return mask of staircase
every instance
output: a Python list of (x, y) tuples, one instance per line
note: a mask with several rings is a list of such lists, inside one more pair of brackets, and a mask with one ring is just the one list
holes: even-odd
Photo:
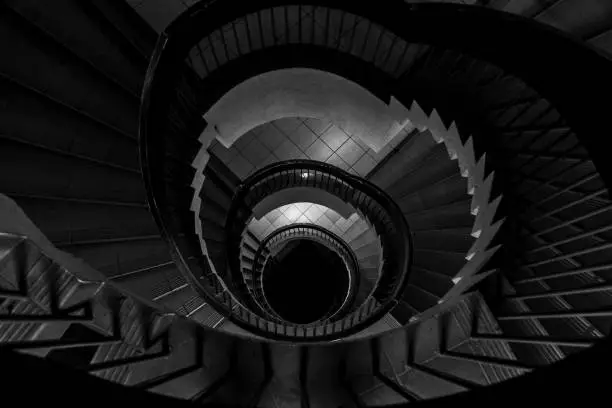
[[(74, 255), (112, 280), (148, 299), (168, 306), (205, 324), (218, 324), (221, 317), (193, 292), (175, 265), (148, 208), (138, 156), (138, 112), (146, 68), (157, 36), (126, 3), (101, 0), (88, 2), (61, 1), (51, 11), (35, 1), (8, 1), (0, 5), (3, 59), (0, 63), (0, 82), (3, 108), (0, 114), (0, 140), (1, 192), (15, 201), (55, 247)], [(176, 180), (171, 188), (184, 190), (184, 183)]]
[[(309, 406), (382, 406), (417, 401), (474, 390), (522, 375), (563, 360), (603, 339), (611, 330), (610, 200), (604, 163), (585, 130), (601, 121), (595, 109), (581, 117), (581, 105), (591, 107), (589, 98), (574, 98), (565, 87), (549, 87), (537, 70), (547, 64), (541, 57), (528, 82), (503, 70), (503, 57), (494, 64), (449, 47), (405, 42), (400, 24), (384, 36), (384, 28), (339, 9), (320, 7), (335, 23), (315, 28), (310, 6), (278, 7), (286, 17), (269, 26), (260, 18), (277, 14), (255, 11), (230, 30), (218, 29), (214, 43), (168, 71), (163, 57), (148, 78), (141, 134), (142, 167), (138, 161), (137, 118), (146, 64), (153, 51), (154, 35), (125, 3), (96, 0), (83, 4), (66, 0), (49, 10), (32, 1), (7, 1), (0, 5), (0, 101), (0, 154), (2, 202), (0, 224), (0, 350), (31, 354), (120, 385), (198, 403), (267, 407), (282, 404)], [(353, 55), (352, 70), (374, 62), (395, 79), (394, 92), (417, 129), (367, 178), (394, 199), (411, 229), (413, 262), (410, 278), (397, 307), (379, 321), (387, 328), (327, 343), (283, 342), (245, 332), (217, 311), (223, 307), (248, 321), (252, 318), (217, 279), (226, 278), (227, 260), (237, 260), (241, 275), (261, 243), (247, 232), (239, 235), (238, 257), (232, 257), (219, 239), (226, 231), (228, 210), (241, 181), (227, 171), (199, 137), (207, 124), (197, 115), (227, 83), (206, 83), (207, 75), (218, 78), (229, 58), (218, 60), (219, 45), (242, 63), (250, 57), (224, 36), (238, 36), (251, 26), (262, 45), (321, 44), (317, 35), (332, 27), (339, 28), (338, 52)], [(347, 240), (369, 278), (387, 265), (389, 242), (366, 223), (355, 227)], [(600, 78), (610, 62), (560, 39), (567, 56), (582, 55), (592, 77), (576, 75), (577, 82)], [(156, 117), (161, 75), (173, 72), (166, 112)], [(218, 12), (233, 14), (218, 3), (205, 12), (182, 18), (187, 26)], [(204, 296), (194, 281), (206, 288), (218, 288), (217, 296)], [(413, 27), (420, 19), (409, 14), (401, 26)], [(554, 36), (536, 31), (533, 42)], [(288, 55), (300, 62), (299, 46)], [(279, 26), (285, 34), (269, 37)], [(167, 51), (178, 33), (173, 29)], [(499, 26), (511, 23), (499, 16)], [(371, 16), (387, 21), (378, 11)]]
[(468, 182), (461, 174), (456, 161), (450, 159), (446, 146), (435, 141), (429, 132), (416, 132), (402, 144), (398, 151), (370, 175), (369, 179), (387, 191), (399, 205), (413, 232), (414, 255), (412, 277), (400, 307), (394, 315), (401, 323), (406, 324), (411, 317), (436, 305), (454, 285), (452, 280), (465, 263), (468, 252), (475, 239), (471, 234), (475, 218), (470, 212), (472, 198), (468, 193)]
[[(527, 369), (512, 359), (512, 351), (502, 347), (510, 361), (502, 361), (486, 355), (492, 351), (479, 340), (471, 338), (471, 330), (495, 330), (495, 323), (490, 312), (477, 294), (468, 295), (435, 318), (369, 339), (323, 345), (296, 347), (290, 344), (262, 342), (230, 335), (207, 328), (150, 302), (111, 282), (83, 280), (65, 270), (25, 237), (2, 235), (2, 285), (2, 349), (15, 350), (34, 354), (123, 385), (192, 401), (267, 406), (274, 400), (286, 401), (308, 399), (312, 405), (352, 403), (354, 398), (369, 405), (407, 399), (412, 401), (444, 395), (502, 380)], [(239, 401), (234, 391), (241, 389)], [(517, 369), (498, 369), (498, 365)], [(485, 370), (479, 363), (487, 362)], [(301, 392), (295, 393), (296, 384)]]

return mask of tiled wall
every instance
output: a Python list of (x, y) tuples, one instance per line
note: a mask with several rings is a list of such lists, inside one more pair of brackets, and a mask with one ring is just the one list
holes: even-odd
[(360, 139), (349, 134), (337, 126), (328, 121), (310, 118), (285, 118), (264, 124), (250, 131), (241, 137), (228, 149), (215, 140), (208, 149), (227, 164), (231, 170), (240, 177), (244, 178), (261, 168), (275, 162), (293, 159), (307, 159), (321, 161), (331, 164), (356, 175), (364, 177), (396, 146), (403, 140), (412, 128), (405, 128), (379, 152), (375, 152), (363, 143)]
[(300, 202), (282, 206), (269, 212), (258, 220), (253, 219), (249, 225), (249, 229), (261, 240), (277, 229), (291, 224), (298, 223), (314, 224), (325, 228), (341, 237), (356, 222), (363, 222), (358, 213), (354, 213), (347, 219), (343, 218), (340, 214), (333, 210), (322, 205), (304, 202)]

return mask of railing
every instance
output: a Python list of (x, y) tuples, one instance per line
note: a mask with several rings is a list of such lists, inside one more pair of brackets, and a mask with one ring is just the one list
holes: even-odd
[[(226, 223), (229, 276), (223, 278), (231, 280), (223, 283), (224, 287), (235, 289), (223, 296), (241, 304), (240, 309), (247, 309), (241, 305), (249, 302), (250, 293), (240, 269), (240, 245), (243, 232), (250, 218), (255, 205), (269, 195), (287, 188), (298, 187), (308, 187), (321, 189), (335, 195), (358, 210), (371, 222), (381, 239), (381, 245), (384, 249), (383, 264), (377, 287), (363, 305), (340, 321), (331, 322), (313, 332), (316, 339), (319, 334), (331, 338), (337, 338), (361, 331), (381, 318), (397, 304), (397, 299), (407, 283), (411, 262), (411, 235), (403, 215), (395, 202), (385, 193), (377, 187), (370, 183), (328, 164), (306, 160), (291, 160), (267, 166), (246, 179), (238, 188), (229, 211)], [(245, 323), (241, 310), (236, 323), (240, 325)], [(249, 315), (248, 325), (252, 324)], [(278, 335), (276, 327), (273, 334)], [(297, 330), (298, 326), (292, 328)]]
[(312, 224), (294, 224), (279, 229), (270, 234), (261, 244), (256, 253), (251, 271), (251, 277), (253, 284), (252, 296), (269, 315), (280, 319), (267, 301), (263, 285), (263, 278), (267, 263), (274, 251), (279, 245), (294, 240), (300, 240), (304, 239), (319, 242), (338, 254), (344, 263), (349, 277), (349, 282), (346, 295), (339, 307), (334, 307), (327, 316), (317, 322), (325, 323), (337, 316), (342, 314), (351, 308), (359, 281), (359, 263), (354, 253), (348, 245), (337, 235), (320, 226)]
[[(304, 160), (294, 160), (271, 165), (261, 170), (243, 182), (234, 197), (227, 219), (229, 276), (219, 276), (211, 268), (207, 257), (182, 261), (188, 269), (187, 276), (204, 299), (235, 324), (255, 334), (280, 340), (317, 341), (334, 340), (360, 332), (387, 314), (397, 303), (397, 299), (407, 283), (411, 261), (411, 236), (403, 214), (392, 199), (374, 185), (337, 168), (323, 163)], [(385, 249), (382, 269), (376, 290), (361, 305), (345, 316), (338, 314), (314, 325), (300, 325), (271, 320), (259, 307), (253, 307), (255, 303), (242, 277), (239, 260), (241, 237), (256, 203), (274, 191), (298, 186), (324, 189), (352, 205), (372, 223), (381, 239), (381, 244)]]

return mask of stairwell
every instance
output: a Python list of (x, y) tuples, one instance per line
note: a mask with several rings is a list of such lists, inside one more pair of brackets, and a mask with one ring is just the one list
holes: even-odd
[[(393, 316), (403, 328), (327, 344), (297, 345), (244, 336), (203, 300), (181, 272), (149, 211), (138, 155), (137, 118), (146, 61), (153, 51), (154, 35), (125, 3), (98, 0), (86, 3), (66, 1), (49, 10), (32, 1), (6, 2), (0, 5), (0, 46), (5, 56), (0, 63), (0, 151), (2, 210), (0, 241), (0, 347), (45, 357), (116, 383), (195, 402), (267, 407), (282, 404), (309, 406), (379, 406), (419, 401), (495, 384), (565, 358), (605, 337), (610, 331), (608, 191), (585, 148), (553, 106), (535, 94), (527, 105), (513, 99), (510, 105), (496, 101), (484, 115), (501, 136), (495, 144), (469, 139), (449, 121), (453, 98), (436, 111), (429, 106), (435, 97), (409, 107), (411, 118), (422, 125), (368, 178), (396, 200), (413, 232), (414, 253), (412, 277)], [(225, 213), (239, 181), (209, 157), (201, 190), (192, 183), (198, 176), (191, 164), (202, 148), (197, 139), (204, 125), (200, 120), (189, 121), (188, 108), (168, 115), (175, 133), (166, 134), (164, 187), (176, 201), (170, 203), (175, 224), (188, 233), (179, 238), (181, 254), (191, 266), (210, 258), (213, 269), (222, 269), (227, 255), (221, 243)], [(367, 268), (378, 269), (385, 248), (367, 226), (355, 226), (349, 244)], [(426, 47), (401, 83), (406, 88), (445, 70), (444, 59), (453, 53)], [(520, 238), (501, 250), (480, 276), (476, 266), (489, 262), (497, 233)], [(185, 104), (200, 103), (184, 83), (175, 96)], [(475, 291), (448, 298), (485, 275), (491, 277)], [(193, 226), (195, 192), (202, 200), (197, 215), (199, 230)], [(495, 185), (483, 167), (496, 162)], [(494, 200), (505, 184), (513, 186), (501, 202)], [(246, 234), (244, 239), (254, 250), (259, 241)], [(500, 230), (497, 213), (510, 217)], [(459, 129), (467, 128), (469, 116), (459, 118)], [(467, 87), (476, 74), (463, 76)], [(468, 63), (459, 57), (454, 66)]]

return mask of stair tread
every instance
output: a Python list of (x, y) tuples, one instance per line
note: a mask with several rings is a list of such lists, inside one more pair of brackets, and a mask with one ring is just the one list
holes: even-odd
[(472, 247), (475, 238), (471, 236), (471, 228), (462, 228), (460, 229), (450, 230), (424, 231), (417, 231), (413, 232), (413, 246), (416, 249), (431, 250), (442, 250), (452, 252), (466, 253)]
[(231, 169), (214, 154), (209, 152), (209, 159), (205, 171), (205, 175), (213, 173), (222, 181), (227, 188), (235, 192), (241, 181), (237, 175), (233, 173)]
[(68, 47), (76, 54), (105, 72), (109, 77), (120, 78), (123, 85), (137, 96), (140, 92), (145, 72), (144, 68), (135, 66), (105, 34), (99, 30), (99, 24), (86, 12), (87, 8), (71, 7), (70, 3), (62, 4), (57, 4), (52, 12), (41, 13), (33, 6), (24, 1), (19, 1), (10, 5), (16, 12), (42, 29), (57, 40)]
[[(456, 160), (451, 160), (448, 155), (448, 152), (444, 144), (439, 144), (432, 149), (430, 153), (418, 166), (403, 174), (402, 178), (398, 179), (395, 183), (386, 189), (393, 197), (402, 197), (408, 195), (446, 179), (456, 174), (461, 174)], [(467, 192), (467, 179), (453, 179), (459, 184), (462, 180)]]
[(428, 210), (415, 213), (403, 213), (410, 227), (413, 231), (428, 230), (447, 228), (469, 228), (473, 227), (474, 221), (474, 217), (471, 213), (471, 201), (465, 200), (441, 207), (433, 208)]
[(362, 258), (359, 259), (359, 265), (364, 268), (371, 268), (378, 269), (380, 262), (381, 262), (379, 254), (375, 254), (370, 256)]
[(418, 250), (413, 251), (413, 262), (414, 266), (441, 273), (448, 275), (452, 277), (457, 273), (466, 262), (465, 255), (464, 253), (445, 252), (434, 252), (436, 253)]
[(400, 177), (420, 162), (436, 145), (430, 133), (427, 131), (416, 134), (401, 147), (400, 150), (388, 158), (384, 164), (376, 172), (369, 180), (380, 187), (385, 188), (393, 183)]
[(434, 295), (419, 287), (412, 285), (408, 284), (401, 298), (415, 309), (421, 312), (425, 311), (431, 307), (436, 306), (438, 298)]

